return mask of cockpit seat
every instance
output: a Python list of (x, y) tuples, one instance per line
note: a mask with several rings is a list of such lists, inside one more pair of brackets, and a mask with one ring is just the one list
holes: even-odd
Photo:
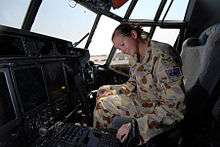
[(202, 87), (210, 94), (213, 90), (218, 81), (216, 79), (220, 78), (219, 77), (220, 69), (218, 65), (220, 62), (220, 24), (219, 24), (212, 26), (207, 29), (203, 32), (201, 34), (198, 38), (189, 38), (185, 40), (183, 44), (181, 56), (183, 64), (183, 70), (185, 82), (185, 87), (186, 91), (189, 91), (195, 84), (195, 83), (199, 81)]
[(182, 48), (181, 56), (183, 64), (184, 84), (185, 85), (186, 97), (185, 101), (186, 103), (186, 110), (183, 128), (183, 146), (191, 147), (195, 146), (206, 147), (211, 146), (213, 136), (212, 132), (213, 126), (213, 120), (215, 120), (215, 116), (211, 115), (220, 112), (220, 111), (214, 111), (215, 107), (214, 106), (219, 96), (216, 92), (220, 90), (218, 84), (220, 80), (220, 24), (216, 24), (204, 30), (198, 38), (189, 38), (184, 41)]

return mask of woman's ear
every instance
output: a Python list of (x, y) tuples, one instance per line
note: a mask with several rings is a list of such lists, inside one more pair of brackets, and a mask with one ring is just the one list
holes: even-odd
[(131, 37), (134, 37), (132, 38), (137, 39), (137, 32), (134, 30), (132, 30), (131, 33)]

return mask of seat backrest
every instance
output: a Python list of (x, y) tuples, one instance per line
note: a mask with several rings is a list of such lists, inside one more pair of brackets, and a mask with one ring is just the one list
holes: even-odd
[(216, 24), (216, 25), (210, 27), (200, 34), (199, 38), (188, 38), (188, 39), (184, 41), (182, 49), (181, 56), (183, 63), (183, 72), (185, 77), (184, 80), (186, 91), (190, 90), (198, 81), (205, 90), (210, 94), (213, 90), (220, 76), (220, 69), (218, 64), (220, 64), (220, 24)]
[(186, 110), (184, 126), (185, 137), (189, 140), (185, 142), (185, 146), (202, 146), (210, 144), (210, 139), (211, 135), (206, 135), (210, 132), (213, 118), (212, 114), (212, 110), (216, 101), (218, 96), (213, 95), (220, 77), (220, 24), (216, 24), (203, 31), (198, 38), (189, 38), (184, 41), (182, 48), (181, 56), (183, 65), (184, 83), (186, 94)]

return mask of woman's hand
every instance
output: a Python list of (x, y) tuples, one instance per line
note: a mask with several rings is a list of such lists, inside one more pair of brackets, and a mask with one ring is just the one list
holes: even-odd
[(108, 85), (103, 85), (105, 86), (101, 86), (98, 90), (97, 93), (97, 97), (101, 97), (106, 95), (106, 92), (107, 94), (109, 90), (110, 92), (110, 86)]
[(123, 86), (122, 85), (122, 89), (121, 89), (123, 94), (127, 95), (131, 92), (130, 91), (127, 87)]
[(124, 124), (119, 128), (117, 132), (116, 137), (117, 138), (122, 142), (124, 142), (126, 138), (127, 138), (131, 127), (131, 124), (129, 123), (125, 123), (127, 124)]
[(110, 95), (114, 94), (113, 93), (111, 90), (107, 89), (99, 89), (98, 94), (97, 92), (97, 97), (102, 97)]

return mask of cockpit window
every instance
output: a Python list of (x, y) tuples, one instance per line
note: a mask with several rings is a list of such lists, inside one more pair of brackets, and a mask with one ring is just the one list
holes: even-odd
[(173, 0), (173, 3), (172, 0), (168, 0), (166, 4), (162, 14), (160, 18), (160, 20), (162, 20), (166, 11), (169, 6), (169, 5), (172, 1), (172, 5), (171, 5), (169, 10), (164, 20), (183, 20), (184, 18), (187, 7), (189, 0)]
[(116, 21), (105, 16), (101, 16), (101, 18), (99, 22), (95, 32), (91, 43), (89, 47), (90, 55), (91, 53), (91, 59), (89, 59), (93, 61), (97, 64), (103, 64), (105, 63), (108, 56), (112, 48), (113, 44), (111, 40), (112, 34), (117, 25), (119, 25), (119, 22)]
[[(31, 31), (51, 36), (67, 40), (73, 42), (73, 43), (78, 41), (84, 36), (88, 33), (89, 33), (95, 20), (96, 14), (83, 7), (78, 4), (74, 4), (70, 1), (66, 0), (65, 1), (61, 0), (44, 0), (41, 5), (37, 15)], [(77, 47), (85, 48), (84, 47), (87, 39), (84, 40), (84, 41), (80, 43)]]
[(138, 1), (130, 17), (130, 19), (148, 19), (153, 20), (159, 5), (161, 1), (162, 0), (138, 0)]
[(172, 46), (173, 46), (176, 40), (180, 30), (178, 29), (166, 29), (158, 27), (157, 27), (155, 31), (152, 39), (158, 41), (162, 42), (167, 43)]
[(27, 10), (31, 0), (15, 0), (11, 1), (7, 0), (1, 0), (0, 9), (0, 24), (3, 25), (4, 25), (17, 28), (21, 28), (23, 22), (24, 16), (25, 18), (26, 12)]
[[(134, 9), (132, 15), (131, 13), (130, 19), (148, 19), (153, 20), (157, 10), (161, 2), (161, 0), (138, 0), (138, 1)], [(187, 6), (189, 0), (167, 0), (166, 4), (163, 10), (162, 14), (160, 18), (160, 20), (162, 20), (166, 11), (170, 4), (170, 3), (172, 4), (165, 18), (165, 20), (183, 20), (184, 18)]]

